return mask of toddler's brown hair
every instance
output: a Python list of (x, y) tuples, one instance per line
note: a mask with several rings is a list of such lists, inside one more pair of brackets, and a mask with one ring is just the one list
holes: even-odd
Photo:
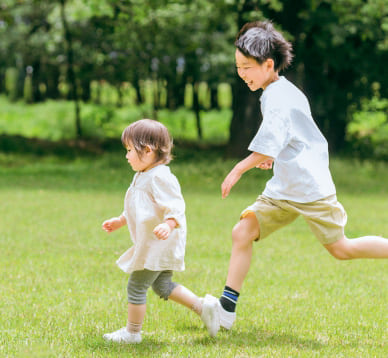
[(126, 148), (131, 144), (136, 151), (141, 160), (147, 146), (148, 146), (156, 153), (156, 162), (160, 162), (167, 165), (172, 159), (171, 151), (173, 146), (173, 141), (166, 127), (161, 123), (157, 121), (149, 119), (142, 119), (133, 123), (126, 128), (124, 130), (121, 137), (121, 141)]

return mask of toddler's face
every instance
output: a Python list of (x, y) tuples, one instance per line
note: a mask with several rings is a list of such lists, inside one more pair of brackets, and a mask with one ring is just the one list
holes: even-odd
[(131, 142), (127, 147), (126, 159), (131, 166), (134, 171), (146, 171), (152, 168), (155, 163), (155, 154), (148, 146), (142, 156), (140, 157), (137, 152), (134, 148)]
[(251, 91), (255, 91), (261, 88), (264, 89), (272, 82), (275, 73), (273, 67), (273, 62), (270, 58), (261, 64), (260, 64), (254, 59), (250, 57), (247, 57), (243, 54), (237, 49), (236, 50), (235, 57), (238, 74), (247, 85)]

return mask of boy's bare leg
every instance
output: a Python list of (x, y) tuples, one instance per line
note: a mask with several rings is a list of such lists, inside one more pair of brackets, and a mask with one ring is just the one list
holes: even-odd
[(342, 260), (347, 260), (361, 258), (388, 258), (388, 240), (384, 238), (376, 236), (366, 236), (364, 237), (349, 239), (344, 237), (338, 241), (332, 244), (324, 245), (327, 250), (336, 258)]
[(250, 213), (238, 222), (235, 226), (232, 232), (232, 249), (227, 278), (226, 285), (232, 288), (236, 291), (240, 291), (244, 280), (249, 270), (252, 255), (253, 243), (259, 236), (260, 230), (258, 221), (254, 213)]

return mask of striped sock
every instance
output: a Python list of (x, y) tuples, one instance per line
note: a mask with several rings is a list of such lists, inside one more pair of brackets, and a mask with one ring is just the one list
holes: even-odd
[(237, 301), (240, 293), (227, 286), (225, 286), (223, 293), (219, 301), (221, 305), (226, 311), (231, 312), (235, 312)]

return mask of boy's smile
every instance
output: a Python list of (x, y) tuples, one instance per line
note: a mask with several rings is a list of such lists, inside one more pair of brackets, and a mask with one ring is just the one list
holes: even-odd
[(264, 89), (271, 83), (275, 81), (279, 78), (277, 73), (274, 69), (274, 63), (272, 59), (268, 59), (261, 64), (258, 63), (255, 59), (251, 57), (247, 57), (237, 49), (236, 50), (235, 57), (237, 70), (240, 77), (247, 85), (251, 91), (255, 91), (261, 88)]

